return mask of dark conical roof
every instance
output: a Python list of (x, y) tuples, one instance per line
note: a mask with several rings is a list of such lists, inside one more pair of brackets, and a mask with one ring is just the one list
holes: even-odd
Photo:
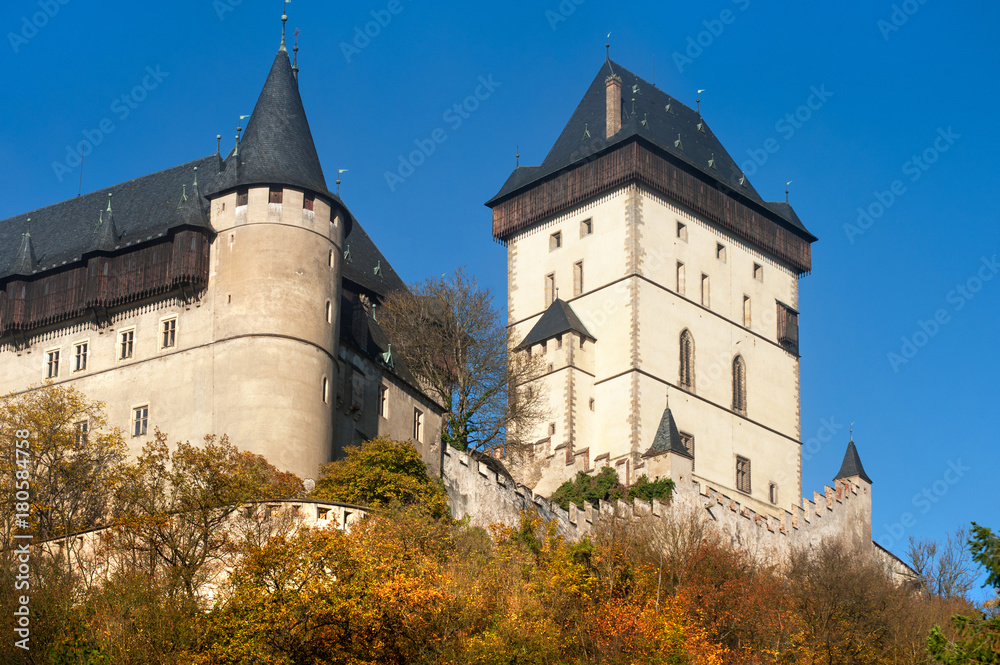
[(584, 325), (568, 303), (557, 298), (542, 315), (517, 348), (521, 349), (526, 348), (561, 334), (572, 331), (579, 333), (592, 340), (596, 339), (589, 333)]
[(238, 147), (224, 162), (223, 171), (208, 194), (212, 194), (241, 185), (265, 184), (288, 185), (326, 194), (328, 190), (294, 75), (286, 51), (283, 47), (277, 54), (271, 69)]
[(22, 236), (21, 243), (8, 271), (9, 274), (28, 276), (34, 272), (37, 262), (31, 238), (30, 231), (26, 231)]
[(111, 202), (111, 196), (109, 195), (107, 211), (102, 212), (97, 225), (94, 230), (95, 239), (93, 245), (94, 249), (105, 251), (113, 251), (119, 246), (121, 237), (114, 220)]
[(183, 225), (205, 228), (211, 228), (200, 191), (197, 179), (197, 167), (194, 167), (194, 173), (195, 177), (189, 194), (186, 184), (182, 186), (182, 193), (180, 201), (177, 207), (178, 213), (178, 224)]
[(668, 405), (664, 411), (652, 444), (643, 457), (650, 457), (668, 452), (673, 452), (689, 458), (693, 457), (684, 445), (670, 409)]
[(846, 450), (843, 462), (840, 470), (834, 478), (836, 480), (857, 476), (871, 484), (874, 482), (866, 474), (853, 439), (851, 439)]

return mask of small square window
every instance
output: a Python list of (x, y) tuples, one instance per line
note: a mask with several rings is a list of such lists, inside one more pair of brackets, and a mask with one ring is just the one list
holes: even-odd
[(74, 346), (73, 371), (83, 371), (87, 369), (89, 346), (89, 342), (78, 342)]
[(161, 349), (173, 348), (176, 344), (176, 336), (177, 318), (165, 320), (162, 322), (161, 333)]
[(717, 248), (716, 252), (717, 256), (717, 259), (725, 263), (727, 259), (726, 248), (723, 244), (717, 242)]
[(590, 217), (588, 219), (581, 221), (580, 232), (580, 236), (582, 237), (593, 234), (593, 221)]
[(687, 242), (688, 238), (688, 232), (686, 224), (681, 222), (677, 222), (677, 236), (681, 241)]
[(237, 192), (237, 197), (236, 206), (244, 206), (248, 205), (248, 188), (240, 188)]
[(550, 423), (549, 426), (548, 430), (549, 436), (554, 436), (556, 433), (556, 424), (554, 423)]
[(133, 357), (134, 349), (134, 329), (122, 331), (119, 334), (119, 359), (128, 359)]
[(550, 247), (550, 251), (560, 248), (562, 245), (562, 237), (561, 232), (556, 232), (550, 235), (550, 241), (549, 245)]
[(52, 379), (58, 377), (59, 372), (60, 354), (61, 354), (60, 350), (52, 350), (47, 352), (46, 353), (46, 379)]
[(755, 280), (759, 281), (763, 281), (763, 266), (760, 264), (754, 263), (753, 268), (753, 275)]
[(269, 191), (269, 203), (274, 204), (281, 204), (283, 201), (283, 190), (279, 188), (271, 188)]
[(133, 411), (133, 436), (136, 437), (147, 435), (148, 421), (148, 405), (134, 408)]
[(305, 210), (314, 211), (315, 196), (308, 194), (304, 194), (303, 206)]
[(563, 342), (562, 335), (558, 335), (556, 338), (556, 349), (561, 349), (563, 344)]

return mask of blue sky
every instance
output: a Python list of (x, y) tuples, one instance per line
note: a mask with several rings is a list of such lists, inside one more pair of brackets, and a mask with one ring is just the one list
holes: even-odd
[[(791, 203), (819, 241), (813, 247), (813, 273), (800, 281), (802, 429), (807, 448), (802, 487), (810, 495), (836, 474), (853, 420), (856, 442), (874, 486), (873, 537), (901, 554), (908, 536), (939, 538), (970, 520), (1000, 528), (996, 492), (1000, 455), (995, 424), (1000, 364), (995, 344), (1000, 300), (997, 174), (988, 166), (999, 146), (997, 73), (1000, 57), (995, 41), (1000, 9), (996, 3), (924, 1), (793, 4), (748, 0), (678, 3), (583, 0), (489, 3), (382, 0), (347, 3), (294, 0), (289, 6), (289, 33), (300, 27), (301, 91), (330, 187), (343, 167), (342, 196), (406, 281), (415, 281), (466, 265), (504, 301), (506, 252), (491, 239), (488, 200), (497, 192), (514, 166), (517, 145), (524, 165), (540, 163), (603, 62), (605, 35), (611, 31), (612, 58), (690, 105), (702, 87), (702, 114), (765, 199), (780, 200), (791, 179)], [(5, 98), (0, 118), (1, 219), (77, 195), (81, 176), (70, 148), (88, 136), (96, 147), (84, 160), (83, 191), (90, 191), (216, 152), (216, 134), (230, 150), (239, 114), (250, 114), (279, 42), (279, 1), (183, 0), (167, 3), (67, 0), (6, 0), (0, 12)], [(403, 182), (387, 182), (386, 173), (439, 128), (447, 137)], [(475, 91), (481, 77), (492, 82), (490, 95), (465, 119), (446, 112)], [(803, 111), (815, 89), (825, 100)]]

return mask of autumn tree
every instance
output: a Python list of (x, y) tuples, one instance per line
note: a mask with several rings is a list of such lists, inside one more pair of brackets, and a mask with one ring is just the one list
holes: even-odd
[[(102, 403), (91, 400), (74, 388), (47, 384), (32, 390), (0, 398), (0, 492), (4, 499), (0, 505), (4, 542), (9, 544), (15, 509), (17, 470), (28, 470), (31, 501), (31, 529), (36, 540), (42, 540), (62, 536), (101, 524), (127, 451), (119, 429), (108, 429)], [(19, 450), (14, 444), (17, 431), (27, 432), (28, 449)]]
[(449, 515), (448, 499), (441, 481), (430, 477), (419, 453), (411, 443), (395, 441), (386, 437), (378, 437), (359, 446), (347, 447), (347, 458), (324, 465), (315, 488), (309, 496), (313, 498), (348, 503), (375, 508), (384, 508), (396, 503), (406, 506), (416, 505), (436, 519)]
[(144, 446), (142, 453), (135, 462), (126, 466), (115, 494), (116, 513), (112, 528), (106, 537), (122, 568), (144, 570), (153, 577), (163, 576), (169, 594), (196, 600), (201, 593), (204, 585), (233, 552), (242, 538), (232, 520), (238, 511), (253, 510), (252, 504), (295, 497), (302, 493), (302, 483), (294, 474), (279, 471), (262, 456), (240, 450), (225, 437), (207, 436), (201, 446), (181, 441), (170, 447), (165, 434), (157, 430), (154, 439)]
[(540, 374), (540, 358), (514, 350), (518, 341), (505, 325), (488, 289), (480, 288), (474, 277), (459, 268), (451, 277), (429, 280), (414, 285), (410, 291), (398, 291), (390, 294), (379, 311), (379, 322), (393, 341), (393, 350), (434, 398), (449, 409), (442, 437), (444, 442), (460, 449), (482, 449), (503, 445), (514, 448), (525, 444), (518, 433), (527, 432), (545, 416), (543, 395), (540, 389), (527, 390), (526, 383)]

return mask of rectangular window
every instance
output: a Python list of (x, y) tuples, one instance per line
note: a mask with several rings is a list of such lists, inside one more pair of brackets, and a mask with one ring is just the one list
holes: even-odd
[(89, 346), (89, 342), (81, 342), (74, 345), (74, 371), (83, 371), (87, 369), (88, 356)]
[(556, 349), (561, 349), (563, 344), (563, 342), (562, 335), (558, 335), (557, 337), (556, 335)]
[(269, 191), (269, 203), (276, 204), (281, 204), (283, 200), (283, 190), (279, 188), (271, 188)]
[(752, 327), (751, 326), (751, 301), (750, 296), (744, 295), (743, 300), (743, 325), (748, 328)]
[(237, 199), (236, 206), (243, 206), (248, 205), (248, 188), (242, 188), (237, 191)]
[(746, 493), (751, 493), (751, 473), (750, 460), (741, 456), (737, 456), (736, 463), (736, 480), (737, 490)]
[(717, 243), (717, 259), (725, 263), (727, 259), (726, 256), (726, 248), (722, 243)]
[(677, 265), (676, 290), (678, 294), (683, 295), (685, 294), (686, 282), (686, 276), (685, 265), (678, 260)]
[(680, 432), (681, 442), (692, 458), (692, 471), (694, 471), (695, 445), (695, 440), (693, 435), (682, 432)]
[(423, 413), (418, 409), (414, 409), (413, 430), (413, 439), (419, 442), (422, 442), (423, 430)]
[(176, 331), (177, 319), (169, 319), (162, 322), (161, 348), (171, 348), (175, 346), (176, 342)]
[(706, 307), (710, 307), (710, 291), (709, 278), (706, 274), (702, 274), (701, 285), (701, 304)]
[(54, 350), (46, 352), (46, 378), (51, 379), (56, 378), (59, 373), (60, 350)]
[(388, 387), (384, 385), (379, 385), (378, 406), (378, 415), (383, 418), (388, 418)]
[(128, 359), (133, 357), (134, 347), (134, 329), (121, 331), (119, 335), (119, 359)]
[(798, 312), (779, 301), (776, 301), (777, 311), (777, 330), (778, 342), (794, 353), (798, 353)]
[(148, 424), (148, 405), (134, 408), (133, 411), (133, 437), (146, 436)]
[(753, 271), (754, 279), (758, 281), (763, 281), (763, 266), (754, 262)]
[(593, 233), (593, 219), (587, 219), (582, 221), (581, 220), (580, 233), (581, 238), (585, 236), (589, 235)]
[(687, 242), (688, 238), (688, 234), (687, 227), (684, 223), (677, 221), (677, 237), (682, 241)]
[(777, 493), (778, 489), (775, 483), (771, 482), (769, 485), (769, 502), (776, 505), (778, 502), (778, 495)]
[(556, 296), (555, 273), (550, 274), (545, 276), (545, 305), (547, 306), (555, 301)]
[(309, 194), (304, 194), (303, 206), (305, 210), (313, 211), (314, 207), (315, 197)]
[(574, 296), (578, 296), (583, 293), (584, 285), (583, 278), (584, 280), (583, 271), (583, 261), (580, 261), (574, 264)]
[(549, 242), (550, 251), (560, 248), (562, 245), (562, 239), (561, 232), (556, 232), (550, 235), (550, 244)]
[(554, 436), (556, 432), (556, 424), (554, 423), (550, 423), (549, 426), (548, 430), (549, 436)]
[(80, 421), (75, 424), (76, 435), (75, 437), (77, 447), (85, 445), (88, 441), (89, 425), (89, 421)]

